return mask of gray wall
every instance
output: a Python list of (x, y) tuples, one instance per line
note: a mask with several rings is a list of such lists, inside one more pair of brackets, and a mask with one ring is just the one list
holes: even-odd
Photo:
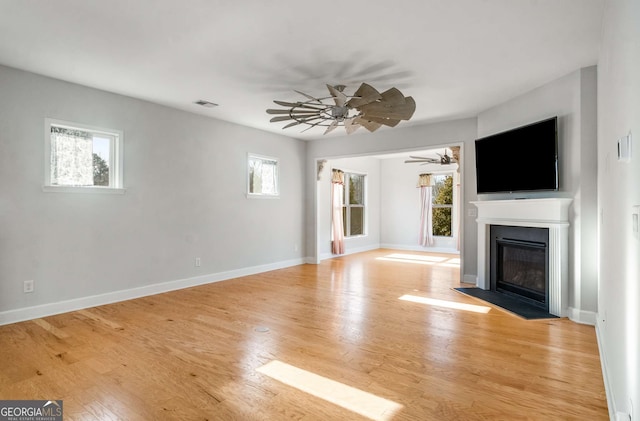
[[(632, 232), (632, 206), (640, 204), (640, 24), (640, 2), (633, 0), (608, 0), (606, 4), (598, 72), (598, 204), (600, 216), (599, 231), (599, 257), (598, 322), (597, 327), (610, 401), (610, 410), (630, 413), (633, 405), (634, 420), (640, 419), (640, 241)], [(631, 131), (633, 137), (632, 158), (630, 162), (617, 162), (617, 140)]]
[[(423, 165), (414, 163), (410, 164), (404, 163), (404, 158), (390, 158), (381, 160), (382, 181), (381, 186), (381, 195), (383, 199), (381, 203), (381, 247), (408, 250), (445, 252), (457, 252), (457, 242), (455, 236), (458, 230), (457, 224), (453, 224), (453, 237), (434, 237), (434, 244), (428, 247), (419, 245), (420, 191), (417, 187), (419, 174), (426, 173), (432, 173), (437, 174), (446, 171), (453, 174), (455, 183), (457, 175), (455, 165), (445, 166), (438, 164)], [(458, 214), (458, 209), (454, 208), (452, 214), (454, 221)], [(456, 189), (454, 184), (454, 201), (458, 201)], [(439, 152), (444, 153), (444, 147)]]
[[(0, 66), (0, 257), (0, 320), (4, 312), (159, 284), (273, 264), (298, 264), (304, 260), (304, 211), (305, 143), (300, 141), (191, 114), (137, 100)], [(43, 192), (44, 172), (44, 121), (47, 117), (124, 131), (124, 195)], [(249, 152), (278, 157), (281, 165), (281, 197), (277, 199), (246, 199), (246, 159)], [(35, 293), (24, 294), (22, 282), (35, 279)], [(195, 268), (195, 257), (201, 257), (202, 267)]]
[[(596, 70), (595, 66), (581, 69), (532, 91), (478, 114), (478, 136), (482, 137), (554, 116), (559, 116), (558, 150), (560, 188), (558, 192), (480, 195), (479, 200), (490, 200), (519, 197), (566, 197), (574, 199), (570, 208), (569, 251), (569, 303), (572, 319), (594, 323), (597, 309), (597, 249), (596, 236), (597, 216), (596, 193)], [(526, 160), (526, 156), (517, 158), (518, 146), (514, 145), (514, 158)]]

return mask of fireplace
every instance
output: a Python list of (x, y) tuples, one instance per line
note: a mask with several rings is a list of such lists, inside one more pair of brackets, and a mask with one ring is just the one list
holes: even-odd
[[(561, 317), (567, 316), (568, 307), (568, 244), (569, 210), (572, 200), (567, 198), (498, 200), (486, 200), (470, 202), (478, 209), (477, 220), (478, 226), (477, 271), (476, 286), (486, 290), (491, 290), (491, 253), (491, 228), (495, 226), (540, 229), (547, 231), (547, 240), (514, 238), (510, 235), (506, 236), (508, 240), (501, 243), (502, 253), (506, 252), (508, 260), (514, 260), (513, 264), (520, 270), (520, 266), (529, 266), (530, 260), (535, 261), (541, 259), (541, 250), (534, 243), (547, 243), (545, 254), (545, 305), (549, 313)], [(512, 268), (501, 269), (513, 282)], [(533, 288), (526, 286), (528, 290), (541, 290), (539, 279)], [(527, 298), (540, 304), (539, 295)], [(529, 257), (521, 257), (522, 250), (529, 253)], [(526, 278), (539, 278), (539, 275), (530, 274)], [(522, 287), (516, 278), (515, 289)], [(501, 289), (506, 290), (502, 284)]]
[(548, 311), (549, 279), (549, 233), (547, 228), (540, 228), (513, 226), (490, 225), (490, 290), (510, 295), (540, 307)]

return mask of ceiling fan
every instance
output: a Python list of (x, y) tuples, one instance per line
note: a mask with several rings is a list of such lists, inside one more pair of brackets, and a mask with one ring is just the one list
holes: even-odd
[(309, 125), (302, 132), (318, 126), (326, 128), (324, 134), (327, 134), (339, 126), (344, 126), (348, 135), (362, 127), (372, 132), (383, 126), (395, 127), (402, 120), (410, 120), (415, 110), (415, 102), (412, 97), (405, 97), (398, 89), (393, 88), (381, 93), (367, 83), (362, 83), (352, 96), (344, 94), (345, 85), (326, 85), (330, 95), (318, 98), (299, 91), (295, 91), (307, 99), (304, 101), (290, 102), (274, 100), (276, 104), (285, 107), (284, 109), (267, 109), (266, 113), (276, 115), (269, 121), (274, 122), (291, 121), (282, 128), (284, 129), (298, 125)]
[(439, 158), (432, 157), (412, 156), (408, 157), (411, 159), (403, 161), (406, 163), (421, 163), (421, 165), (432, 164), (436, 164), (447, 165), (459, 162), (459, 147), (451, 147), (451, 155), (448, 154), (449, 149), (445, 149), (443, 154), (437, 153), (435, 154), (439, 156)]

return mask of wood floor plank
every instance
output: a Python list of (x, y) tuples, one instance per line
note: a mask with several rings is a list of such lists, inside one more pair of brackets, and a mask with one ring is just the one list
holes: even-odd
[[(364, 405), (362, 396), (373, 396), (402, 406), (393, 416), (378, 415), (371, 418), (390, 420), (607, 420), (608, 413), (594, 328), (564, 319), (528, 321), (451, 289), (459, 286), (459, 256), (382, 249), (326, 260), (318, 265), (303, 265), (0, 327), (0, 399), (63, 399), (66, 418), (70, 420), (116, 419), (121, 420), (368, 420), (355, 409), (340, 406), (332, 391), (307, 393), (303, 384), (286, 384), (259, 369), (275, 361), (327, 384), (365, 393), (354, 401)], [(489, 313), (476, 313), (446, 306), (449, 302), (489, 307)], [(408, 295), (430, 300), (423, 303), (399, 299)]]

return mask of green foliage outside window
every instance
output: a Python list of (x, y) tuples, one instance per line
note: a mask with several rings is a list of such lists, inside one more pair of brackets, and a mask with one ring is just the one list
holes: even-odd
[(365, 194), (364, 190), (365, 184), (365, 175), (349, 173), (345, 173), (344, 205), (343, 209), (344, 233), (345, 237), (365, 235), (365, 209), (364, 204)]
[(109, 168), (107, 162), (94, 152), (93, 155), (93, 178), (95, 186), (109, 186)]
[(450, 174), (445, 176), (436, 176), (432, 199), (433, 209), (432, 213), (433, 229), (433, 236), (452, 236), (452, 215), (453, 193), (453, 178)]

